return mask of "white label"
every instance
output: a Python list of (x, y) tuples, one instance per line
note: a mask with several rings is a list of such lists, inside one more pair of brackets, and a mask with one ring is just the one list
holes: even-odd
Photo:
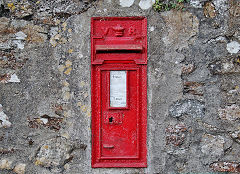
[(126, 107), (126, 71), (110, 71), (110, 107)]

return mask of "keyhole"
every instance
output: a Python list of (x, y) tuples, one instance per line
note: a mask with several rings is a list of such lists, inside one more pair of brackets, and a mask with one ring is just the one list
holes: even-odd
[(113, 121), (113, 117), (110, 117), (109, 120), (110, 123), (114, 122)]

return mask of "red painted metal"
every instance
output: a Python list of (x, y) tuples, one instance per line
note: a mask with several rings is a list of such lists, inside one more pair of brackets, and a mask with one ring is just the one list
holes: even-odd
[[(147, 144), (146, 146), (147, 130), (147, 22), (145, 17), (93, 17), (91, 20), (91, 91), (92, 113), (92, 167), (147, 167)], [(114, 107), (110, 106), (110, 71), (124, 71), (126, 75), (126, 105), (119, 107)]]

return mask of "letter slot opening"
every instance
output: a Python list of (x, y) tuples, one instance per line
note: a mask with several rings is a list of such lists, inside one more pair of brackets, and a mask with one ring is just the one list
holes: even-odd
[(144, 48), (140, 45), (96, 45), (96, 52), (99, 53), (141, 53), (143, 49)]

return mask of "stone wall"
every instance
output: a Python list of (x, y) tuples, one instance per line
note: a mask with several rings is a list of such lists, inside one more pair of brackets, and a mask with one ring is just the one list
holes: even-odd
[[(240, 30), (240, 0), (191, 0), (182, 4), (184, 8), (156, 12), (152, 7), (154, 0), (101, 0), (97, 1), (81, 0), (0, 0), (0, 169), (0, 173), (35, 174), (50, 174), (54, 173), (75, 174), (83, 173), (124, 174), (145, 174), (210, 173), (227, 172), (240, 173)], [(146, 16), (148, 20), (148, 138), (148, 168), (91, 169), (91, 138), (90, 63), (90, 20), (91, 16)]]

